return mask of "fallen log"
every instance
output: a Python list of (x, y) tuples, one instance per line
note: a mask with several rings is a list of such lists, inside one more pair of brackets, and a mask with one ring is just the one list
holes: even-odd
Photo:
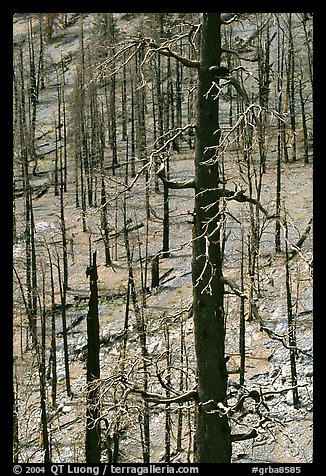
[(48, 191), (49, 187), (48, 185), (42, 185), (44, 186), (40, 186), (37, 191), (35, 191), (34, 199), (38, 199), (40, 198)]
[(112, 233), (109, 234), (109, 238), (117, 237), (124, 233), (126, 230), (129, 234), (129, 232), (134, 231), (140, 228), (144, 227), (144, 223), (142, 223), (126, 228), (124, 227), (120, 230), (116, 232)]
[[(68, 332), (70, 331), (80, 323), (86, 316), (86, 314), (78, 316), (69, 326), (68, 325), (66, 331)], [(58, 337), (62, 336), (63, 332), (61, 331), (60, 330), (57, 334)]]

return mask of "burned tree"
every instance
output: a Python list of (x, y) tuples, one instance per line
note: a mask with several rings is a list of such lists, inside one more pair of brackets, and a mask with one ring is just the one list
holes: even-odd
[[(103, 45), (93, 44), (89, 20), (80, 34), (82, 52), (73, 58), (78, 64), (65, 89), (58, 76), (58, 120), (54, 126), (56, 177), (59, 216), (46, 223), (56, 252), (58, 287), (54, 280), (50, 251), (46, 297), (41, 315), (40, 326), (35, 327), (49, 359), (46, 404), (52, 388), (52, 409), (43, 415), (43, 429), (49, 428), (50, 459), (61, 455), (61, 445), (68, 446), (59, 420), (65, 391), (62, 369), (69, 378), (69, 364), (74, 375), (80, 370), (85, 392), (73, 392), (75, 406), (62, 409), (63, 414), (73, 411), (77, 418), (66, 422), (84, 435), (73, 440), (73, 456), (77, 461), (98, 462), (106, 458), (108, 463), (164, 460), (169, 462), (232, 462), (249, 448), (242, 440), (255, 438), (261, 429), (274, 429), (268, 406), (275, 406), (274, 401), (264, 404), (265, 391), (250, 379), (257, 370), (250, 359), (260, 358), (260, 342), (254, 349), (249, 343), (252, 335), (279, 339), (295, 359), (301, 336), (298, 318), (303, 302), (291, 300), (291, 280), (287, 280), (287, 296), (277, 296), (274, 282), (270, 240), (261, 240), (266, 229), (269, 234), (275, 218), (281, 226), (280, 202), (272, 216), (261, 206), (271, 198), (267, 185), (274, 171), (273, 148), (266, 148), (271, 137), (273, 147), (279, 138), (277, 197), (283, 201), (287, 176), (281, 185), (282, 147), (282, 124), (287, 125), (285, 113), (285, 50), (276, 73), (274, 44), (269, 53), (269, 42), (275, 35), (276, 23), (260, 21), (260, 32), (251, 45), (251, 52), (262, 55), (258, 58), (241, 51), (233, 29), (226, 26), (240, 15), (212, 14), (166, 14), (166, 28), (154, 28), (152, 19), (159, 14), (116, 14), (114, 21), (137, 20), (127, 31)], [(26, 217), (25, 262), (17, 277), (19, 287), (27, 286), (18, 302), (24, 308), (18, 317), (23, 361), (23, 331), (33, 319), (33, 264), (43, 240), (38, 222), (51, 203), (41, 201), (35, 205), (35, 225), (32, 204), (39, 198), (37, 184), (42, 179), (43, 161), (35, 178), (29, 170), (34, 161), (28, 145), (22, 104), (15, 103), (20, 134), (16, 134), (18, 165), (22, 166), (23, 187), (15, 211)], [(270, 328), (264, 301), (265, 291), (281, 299), (288, 297), (288, 329), (294, 332), (280, 337)], [(302, 380), (301, 361), (297, 358), (298, 379), (293, 375), (290, 387), (284, 387), (284, 372), (275, 374), (276, 365), (284, 365), (279, 354), (275, 363), (268, 353), (263, 364), (271, 368), (273, 391), (298, 393), (304, 408), (305, 398), (297, 390)], [(24, 449), (29, 424), (22, 421), (23, 400), (16, 390), (20, 445), (18, 458), (31, 458), (32, 448)], [(302, 244), (309, 231), (308, 227), (294, 249), (284, 249), (291, 261), (287, 270), (290, 279), (294, 262), (304, 258)], [(302, 69), (300, 96), (303, 115), (309, 111), (306, 69)], [(80, 266), (86, 268), (90, 283), (90, 298), (80, 286)], [(67, 232), (73, 237), (75, 256), (73, 263), (67, 262)], [(62, 332), (57, 333), (55, 311), (58, 305), (62, 314)], [(86, 218), (96, 235), (74, 232), (82, 224), (86, 232)], [(24, 222), (16, 221), (18, 246), (24, 231)], [(65, 143), (65, 103), (73, 106), (67, 110), (68, 148)], [(93, 243), (105, 265), (97, 269)], [(68, 313), (69, 297), (73, 294), (77, 308)], [(285, 46), (284, 29), (278, 44), (280, 53)], [(72, 207), (73, 179), (76, 205), (82, 216)], [(87, 322), (81, 301), (89, 304)], [(70, 187), (64, 200), (67, 171)], [(122, 112), (118, 108), (120, 87), (122, 92)], [(121, 197), (125, 198), (123, 213), (118, 205)], [(269, 113), (278, 98), (277, 107), (269, 120)], [(262, 175), (268, 150), (267, 174)], [(228, 382), (228, 374), (239, 374), (239, 383), (232, 376)], [(279, 136), (272, 135), (279, 120)], [(137, 230), (137, 242), (131, 240), (133, 230)], [(103, 336), (99, 340), (99, 312)], [(67, 336), (73, 347), (68, 355)], [(268, 78), (272, 79), (268, 103)], [(274, 312), (275, 306), (268, 307), (269, 315)], [(223, 29), (229, 33), (221, 41)], [(68, 269), (72, 280), (68, 289)], [(240, 21), (252, 20), (245, 14)], [(14, 250), (19, 259), (20, 246)], [(102, 347), (100, 369), (99, 343)], [(152, 265), (152, 282), (148, 277)], [(43, 449), (47, 446), (44, 432)], [(63, 343), (55, 337), (63, 335)]]
[(219, 182), (219, 172), (217, 163), (210, 165), (209, 159), (213, 157), (219, 140), (218, 105), (213, 95), (206, 95), (211, 85), (211, 76), (208, 68), (213, 65), (219, 66), (221, 53), (221, 23), (220, 14), (203, 14), (201, 49), (201, 59), (198, 71), (197, 134), (195, 157), (195, 201), (193, 235), (193, 259), (192, 263), (193, 303), (198, 377), (198, 394), (201, 405), (198, 406), (196, 440), (197, 462), (229, 462), (231, 457), (230, 431), (227, 417), (221, 415), (216, 411), (218, 403), (226, 401), (227, 376), (224, 352), (224, 322), (223, 299), (224, 289), (222, 279), (222, 262), (220, 248), (220, 227), (219, 200), (215, 192)]
[(165, 178), (163, 167), (158, 172), (163, 182), (172, 188), (194, 188), (195, 194), (193, 236), (192, 280), (193, 284), (193, 309), (195, 332), (195, 342), (197, 362), (198, 394), (196, 439), (196, 461), (201, 462), (230, 462), (231, 454), (230, 430), (227, 416), (218, 412), (218, 405), (226, 401), (227, 376), (224, 351), (224, 317), (223, 304), (224, 286), (222, 278), (222, 262), (220, 246), (220, 237), (219, 188), (219, 170), (215, 155), (219, 140), (219, 110), (215, 95), (207, 92), (211, 89), (212, 77), (210, 71), (211, 66), (220, 67), (221, 47), (221, 21), (220, 14), (210, 14), (204, 13), (203, 17), (200, 61), (190, 61), (172, 54), (186, 66), (198, 68), (198, 88), (195, 163), (195, 179), (184, 183), (177, 184)]
[(99, 410), (98, 391), (96, 387), (96, 380), (100, 378), (99, 347), (100, 349), (99, 332), (98, 305), (98, 294), (97, 281), (98, 277), (97, 273), (96, 252), (94, 252), (91, 266), (87, 267), (86, 274), (90, 279), (90, 288), (89, 309), (87, 319), (87, 379), (88, 389), (86, 415), (86, 463), (96, 463), (100, 462), (101, 456), (100, 433), (100, 428), (97, 424), (99, 416)]
[[(181, 62), (184, 66), (198, 70), (197, 116), (196, 125), (195, 178), (181, 182), (176, 182), (167, 178), (164, 161), (157, 173), (161, 179), (169, 188), (178, 189), (193, 188), (195, 193), (192, 245), (193, 312), (198, 385), (195, 393), (191, 397), (197, 402), (197, 419), (195, 441), (195, 457), (197, 462), (231, 462), (231, 442), (254, 437), (253, 431), (246, 435), (231, 435), (226, 405), (227, 377), (225, 352), (224, 287), (229, 282), (223, 275), (222, 267), (223, 263), (222, 248), (223, 198), (241, 203), (248, 202), (268, 217), (268, 213), (256, 198), (247, 195), (241, 190), (232, 191), (225, 188), (225, 182), (219, 170), (219, 158), (224, 146), (220, 144), (219, 109), (219, 93), (216, 94), (215, 87), (219, 92), (218, 77), (212, 82), (211, 68), (220, 68), (221, 54), (221, 27), (223, 23), (220, 14), (204, 13), (202, 21), (200, 53), (200, 61), (185, 58), (168, 48), (160, 50), (161, 54), (170, 56)], [(250, 100), (246, 92), (235, 78), (231, 78), (231, 82), (247, 106)]]

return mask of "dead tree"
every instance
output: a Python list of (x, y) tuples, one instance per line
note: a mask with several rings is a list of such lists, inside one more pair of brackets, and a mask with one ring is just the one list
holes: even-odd
[(288, 342), (290, 350), (290, 361), (291, 375), (293, 402), (294, 408), (299, 409), (300, 403), (298, 390), (297, 383), (297, 378), (296, 359), (297, 353), (296, 346), (297, 348), (296, 339), (296, 325), (295, 318), (293, 315), (292, 292), (291, 287), (291, 279), (289, 263), (288, 240), (288, 229), (286, 220), (284, 221), (285, 241), (285, 256), (286, 284), (287, 309), (288, 319)]
[(87, 395), (86, 420), (86, 440), (85, 444), (86, 458), (86, 463), (99, 463), (101, 458), (101, 440), (100, 427), (97, 423), (100, 416), (98, 390), (96, 382), (100, 377), (100, 366), (99, 351), (100, 347), (99, 330), (98, 305), (98, 292), (97, 281), (98, 279), (96, 257), (96, 252), (94, 252), (91, 266), (87, 267), (86, 271), (86, 275), (90, 280), (90, 288), (89, 309), (87, 317), (87, 384), (88, 388)]
[[(144, 308), (139, 306), (134, 276), (132, 261), (132, 256), (130, 246), (126, 217), (126, 205), (124, 200), (124, 221), (125, 225), (124, 229), (125, 247), (127, 256), (128, 270), (128, 281), (130, 296), (133, 305), (136, 321), (136, 327), (139, 338), (143, 363), (143, 387), (145, 391), (147, 391), (148, 385), (148, 379), (147, 358), (148, 360), (146, 325), (144, 313)], [(149, 416), (149, 410), (148, 403), (144, 400), (142, 411), (141, 431), (142, 435), (143, 459), (144, 463), (150, 463), (150, 436), (149, 425), (150, 421)]]
[(14, 463), (18, 463), (19, 457), (19, 430), (18, 413), (19, 409), (17, 397), (18, 391), (18, 382), (16, 382), (16, 385), (13, 385), (13, 461)]
[(66, 296), (67, 290), (65, 284), (65, 277), (62, 278), (61, 269), (60, 259), (59, 254), (56, 248), (57, 265), (58, 271), (58, 277), (60, 294), (61, 306), (62, 332), (64, 352), (65, 375), (66, 387), (67, 396), (71, 396), (70, 376), (69, 361), (68, 340), (67, 333), (66, 308)]
[(46, 319), (45, 296), (45, 279), (44, 268), (43, 271), (43, 301), (42, 306), (40, 302), (41, 322), (41, 338), (40, 345), (38, 350), (39, 370), (39, 384), (40, 396), (41, 418), (41, 426), (40, 437), (41, 445), (44, 450), (44, 463), (48, 463), (51, 462), (50, 450), (50, 446), (48, 424), (48, 418), (46, 406), (47, 401), (46, 388), (46, 366), (45, 362), (46, 348)]
[(293, 26), (292, 13), (287, 13), (288, 39), (288, 46), (287, 69), (287, 94), (289, 102), (289, 109), (290, 119), (292, 138), (291, 142), (292, 148), (292, 161), (297, 161), (297, 133), (295, 102), (295, 54), (294, 47), (293, 30)]
[[(195, 441), (195, 457), (197, 462), (231, 462), (231, 441), (255, 437), (254, 431), (242, 436), (230, 434), (227, 412), (220, 411), (226, 403), (227, 375), (224, 349), (225, 337), (224, 302), (224, 287), (225, 281), (222, 270), (221, 225), (223, 213), (222, 198), (242, 203), (247, 202), (256, 208), (256, 213), (261, 212), (270, 217), (267, 211), (251, 193), (247, 197), (242, 190), (232, 191), (219, 186), (225, 182), (221, 179), (218, 163), (220, 147), (219, 108), (218, 98), (212, 88), (217, 85), (218, 78), (212, 78), (211, 70), (220, 67), (221, 51), (221, 28), (222, 24), (220, 13), (210, 14), (204, 13), (201, 32), (201, 61), (187, 59), (168, 48), (155, 46), (160, 54), (173, 57), (185, 66), (198, 70), (198, 84), (195, 161), (195, 178), (177, 183), (166, 176), (164, 160), (156, 173), (169, 188), (177, 189), (192, 188), (195, 193), (193, 236), (192, 278), (193, 286), (193, 308), (198, 386), (195, 393), (190, 395), (197, 403), (197, 417)], [(248, 93), (234, 77), (231, 82), (248, 109), (250, 104)]]
[(219, 67), (221, 54), (221, 21), (220, 14), (204, 13), (202, 22), (201, 55), (200, 61), (185, 59), (168, 49), (164, 54), (174, 57), (184, 65), (198, 70), (198, 86), (195, 165), (195, 179), (179, 184), (168, 180), (162, 167), (158, 172), (161, 179), (171, 188), (193, 188), (195, 192), (192, 274), (193, 290), (193, 306), (195, 333), (195, 343), (197, 362), (198, 392), (197, 423), (195, 441), (196, 462), (230, 462), (231, 454), (230, 430), (227, 416), (214, 411), (219, 403), (225, 403), (227, 383), (227, 376), (224, 351), (224, 340), (225, 336), (223, 303), (224, 287), (222, 279), (222, 263), (220, 244), (219, 182), (219, 172), (215, 157), (215, 153), (219, 140), (218, 103), (213, 94), (209, 94), (212, 82), (212, 77), (209, 69), (212, 65)]

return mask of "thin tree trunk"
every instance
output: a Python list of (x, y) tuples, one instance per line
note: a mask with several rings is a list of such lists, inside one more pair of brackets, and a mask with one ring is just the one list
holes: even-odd
[(289, 264), (288, 239), (288, 229), (286, 220), (284, 225), (285, 229), (285, 256), (286, 284), (287, 309), (288, 319), (288, 341), (290, 349), (290, 361), (291, 375), (293, 402), (294, 408), (298, 409), (300, 407), (300, 403), (297, 385), (297, 380), (296, 357), (297, 352), (296, 349), (296, 324), (295, 319), (292, 312), (293, 306), (292, 299), (291, 280)]
[(19, 48), (18, 64), (17, 65), (18, 71), (17, 75), (20, 81), (20, 88), (16, 90), (17, 110), (18, 116), (17, 121), (19, 128), (19, 151), (21, 160), (22, 183), (25, 194), (24, 207), (25, 229), (25, 251), (26, 261), (25, 284), (27, 291), (27, 296), (24, 300), (28, 319), (29, 328), (32, 339), (32, 346), (37, 347), (36, 322), (36, 316), (33, 309), (32, 270), (32, 245), (31, 212), (32, 202), (29, 169), (29, 144), (28, 140), (29, 134), (26, 117), (26, 104), (25, 83), (24, 72), (23, 49), (20, 43)]
[(55, 150), (55, 154), (54, 173), (54, 194), (55, 196), (59, 196), (59, 192), (58, 169), (59, 156), (58, 137), (58, 129), (56, 120), (54, 121), (55, 135), (55, 143), (56, 145)]
[(36, 119), (37, 105), (38, 99), (36, 74), (35, 63), (34, 43), (33, 38), (33, 33), (32, 22), (33, 21), (29, 20), (28, 29), (28, 37), (29, 59), (30, 89), (29, 100), (30, 108), (29, 135), (29, 146), (30, 156), (34, 159), (33, 175), (36, 175), (37, 165), (37, 160), (35, 142)]
[(292, 13), (288, 13), (288, 31), (289, 41), (288, 60), (287, 83), (287, 91), (289, 103), (289, 107), (291, 128), (292, 136), (291, 140), (292, 150), (292, 161), (297, 161), (297, 150), (296, 127), (295, 100), (295, 90), (294, 85), (295, 75), (294, 52), (293, 32), (292, 31)]
[[(176, 92), (175, 90), (176, 98), (176, 127), (181, 128), (182, 128), (182, 98), (183, 90), (182, 92), (183, 76), (183, 65), (178, 62), (176, 66)], [(180, 151), (180, 140), (178, 137), (176, 140), (177, 147), (176, 150)], [(182, 55), (182, 51), (181, 49), (181, 53)]]
[(259, 49), (260, 51), (258, 63), (259, 91), (259, 101), (262, 108), (258, 117), (256, 117), (257, 130), (258, 134), (258, 140), (260, 159), (260, 164), (262, 173), (266, 173), (266, 158), (267, 154), (266, 141), (267, 117), (267, 111), (269, 99), (269, 89), (270, 81), (269, 77), (270, 63), (270, 45), (269, 24), (266, 28), (266, 37), (264, 43), (263, 40), (262, 35), (259, 35)]
[[(62, 251), (63, 273), (63, 281), (59, 275), (59, 277), (61, 302), (62, 322), (62, 331), (64, 347), (65, 370), (66, 378), (66, 387), (67, 395), (71, 396), (69, 361), (66, 320), (66, 301), (68, 286), (68, 262), (67, 243), (66, 232), (65, 215), (64, 211), (65, 207), (64, 202), (64, 176), (62, 154), (61, 148), (59, 153), (60, 163), (60, 220), (62, 239)], [(61, 106), (59, 101), (58, 107), (59, 113), (59, 144), (61, 143), (60, 120), (60, 110)], [(58, 270), (60, 276), (60, 269), (59, 257), (58, 260)]]
[(53, 271), (53, 267), (51, 254), (48, 245), (46, 245), (48, 254), (50, 271), (51, 293), (51, 346), (49, 362), (49, 373), (48, 377), (51, 377), (52, 399), (52, 405), (55, 409), (56, 406), (57, 386), (57, 365), (56, 342), (56, 322), (54, 309), (55, 301), (55, 293)]
[[(146, 132), (145, 107), (145, 91), (143, 87), (139, 86), (136, 91), (136, 99), (135, 103), (136, 107), (136, 115), (137, 119), (136, 124), (136, 142), (137, 158), (145, 165), (147, 161), (146, 153), (147, 149)], [(145, 184), (145, 204), (146, 214), (147, 218), (150, 218), (149, 193), (149, 172), (147, 166), (144, 172)], [(139, 58), (136, 57), (136, 67), (137, 75), (140, 76), (140, 64), (143, 59), (143, 53), (141, 49), (139, 53)]]
[(307, 47), (307, 53), (308, 51), (307, 58), (308, 56), (309, 74), (311, 83), (311, 87), (313, 90), (313, 66), (312, 62), (313, 56), (311, 49), (311, 39), (307, 30), (307, 22), (308, 20), (305, 13), (303, 13), (303, 18), (302, 22), (304, 30), (305, 36), (305, 43)]
[[(170, 219), (169, 212), (169, 188), (165, 182), (163, 185), (163, 199), (164, 203), (163, 208), (163, 249), (162, 258), (166, 258), (170, 256), (169, 247), (170, 249), (169, 242), (169, 235), (170, 227), (169, 223)], [(169, 153), (166, 160), (166, 169), (167, 179), (169, 179)]]
[(61, 302), (61, 307), (62, 329), (62, 333), (64, 353), (65, 374), (66, 388), (67, 396), (71, 396), (70, 377), (69, 360), (68, 345), (67, 334), (66, 311), (66, 290), (62, 280), (61, 273), (61, 268), (59, 255), (56, 249), (57, 255), (57, 260), (58, 274), (59, 286)]
[(308, 152), (308, 137), (307, 126), (305, 108), (305, 102), (303, 96), (303, 88), (302, 81), (300, 78), (299, 83), (299, 91), (301, 107), (302, 124), (303, 134), (303, 139), (304, 159), (304, 163), (307, 164), (309, 163)]
[(135, 122), (135, 95), (132, 76), (131, 74), (131, 177), (135, 177), (136, 173), (135, 165), (136, 147), (136, 143)]
[(19, 429), (18, 412), (19, 410), (17, 397), (18, 393), (18, 381), (16, 384), (16, 390), (15, 392), (15, 387), (13, 387), (13, 461), (14, 463), (18, 463), (19, 459)]
[(245, 367), (245, 352), (246, 348), (245, 335), (245, 302), (244, 304), (245, 299), (243, 295), (244, 293), (244, 231), (241, 225), (241, 272), (240, 276), (241, 282), (241, 291), (242, 295), (240, 299), (240, 314), (239, 337), (239, 343), (240, 365), (240, 380), (239, 382), (242, 387), (244, 385)]
[(128, 173), (129, 175), (129, 141), (128, 136), (127, 134), (125, 141), (126, 141), (126, 145), (125, 162), (125, 185), (128, 186), (129, 180)]
[[(64, 208), (64, 198), (63, 194), (64, 190), (64, 186), (63, 181), (64, 179), (63, 170), (62, 151), (60, 147), (59, 155), (60, 173), (60, 220), (62, 239), (62, 250), (63, 272), (63, 278), (61, 275), (61, 269), (59, 256), (57, 253), (58, 272), (60, 292), (61, 302), (62, 332), (64, 348), (65, 375), (67, 396), (71, 396), (70, 378), (69, 359), (66, 318), (66, 299), (68, 287), (68, 266), (67, 247), (66, 230)], [(61, 100), (60, 87), (58, 93), (58, 120), (59, 124), (58, 141), (59, 145), (61, 145), (61, 105)]]
[(47, 396), (46, 393), (46, 369), (45, 356), (46, 334), (46, 319), (45, 296), (45, 284), (44, 269), (43, 271), (43, 307), (41, 310), (41, 343), (39, 353), (39, 373), (40, 389), (41, 411), (41, 434), (42, 446), (44, 450), (44, 463), (48, 463), (51, 462), (50, 453), (49, 439), (48, 428), (48, 421), (46, 407)]
[[(165, 448), (164, 463), (171, 463), (171, 429), (172, 425), (170, 405), (166, 405), (165, 426)], [(168, 389), (171, 385), (171, 359), (170, 340), (169, 331), (167, 323), (165, 323), (164, 328), (164, 333), (166, 344), (166, 367), (167, 371), (166, 382)], [(170, 398), (170, 392), (167, 388), (166, 393), (166, 398)]]
[(67, 133), (66, 112), (65, 89), (65, 81), (64, 68), (63, 57), (61, 56), (62, 77), (61, 90), (61, 95), (62, 111), (63, 121), (62, 125), (63, 129), (63, 154), (64, 158), (62, 166), (64, 170), (63, 175), (63, 184), (64, 192), (67, 192)]
[[(184, 320), (183, 316), (180, 320), (180, 367), (182, 370), (180, 373), (179, 384), (179, 389), (181, 395), (184, 389), (184, 376), (183, 369), (185, 368), (185, 337)], [(183, 412), (181, 408), (178, 410), (177, 429), (176, 446), (176, 450), (179, 454), (182, 450), (182, 441), (183, 419)]]
[(123, 70), (122, 93), (121, 99), (122, 123), (122, 141), (126, 141), (128, 136), (127, 131), (127, 71), (126, 66), (124, 63)]
[(158, 287), (159, 285), (159, 255), (157, 255), (152, 258), (151, 275), (151, 289), (154, 289)]
[[(146, 339), (146, 325), (144, 313), (144, 308), (141, 309), (138, 303), (132, 264), (132, 259), (128, 234), (126, 210), (126, 205), (124, 201), (124, 229), (125, 245), (127, 257), (130, 291), (130, 295), (133, 305), (136, 321), (136, 325), (140, 343), (142, 359), (143, 359), (143, 388), (145, 392), (148, 390), (148, 374), (147, 363), (148, 355)], [(143, 449), (143, 463), (150, 463), (150, 436), (149, 425), (150, 421), (149, 416), (149, 407), (147, 401), (142, 401), (142, 420), (140, 421), (142, 445)]]
[[(275, 212), (276, 216), (280, 218), (281, 204), (281, 186), (282, 172), (281, 168), (282, 162), (281, 163), (282, 153), (282, 140), (284, 128), (283, 120), (279, 119), (278, 124), (277, 151), (276, 176), (276, 198), (275, 202), (276, 208)], [(278, 41), (277, 45), (278, 63), (278, 77), (277, 81), (278, 99), (278, 109), (280, 116), (282, 113), (283, 97), (282, 92), (284, 68), (284, 48), (282, 48), (282, 44), (284, 44), (284, 34), (279, 27), (278, 29)], [(281, 252), (281, 228), (280, 219), (277, 218), (275, 222), (275, 252), (277, 253)], [(279, 25), (279, 18), (277, 18), (278, 24)]]
[(44, 47), (43, 28), (43, 24), (42, 15), (40, 12), (39, 17), (39, 24), (40, 44), (39, 57), (38, 74), (38, 78), (37, 82), (38, 88), (38, 93), (41, 88), (41, 90), (45, 89), (45, 81), (44, 60)]
[(105, 181), (104, 157), (105, 145), (104, 118), (104, 113), (102, 108), (102, 112), (100, 124), (100, 136), (99, 155), (99, 159), (101, 171), (101, 231), (103, 239), (104, 244), (105, 256), (105, 266), (110, 266), (112, 265), (110, 249), (109, 236), (108, 222), (107, 217), (107, 201)]
[(31, 311), (33, 324), (33, 328), (36, 334), (37, 316), (37, 291), (38, 287), (37, 272), (36, 252), (35, 241), (35, 233), (34, 214), (33, 210), (32, 193), (30, 189), (29, 193), (30, 197), (29, 196), (30, 204), (30, 233), (31, 255), (31, 304), (32, 306)]
[(96, 250), (93, 254), (92, 263), (86, 270), (86, 274), (90, 279), (90, 288), (89, 309), (87, 317), (87, 384), (88, 388), (87, 397), (86, 420), (86, 439), (85, 446), (87, 463), (99, 463), (101, 459), (101, 438), (100, 427), (97, 422), (100, 416), (99, 399), (98, 387), (96, 386), (96, 382), (100, 377), (100, 365), (99, 352), (100, 348), (99, 331), (98, 302), (98, 292), (97, 281), (98, 279), (96, 257)]

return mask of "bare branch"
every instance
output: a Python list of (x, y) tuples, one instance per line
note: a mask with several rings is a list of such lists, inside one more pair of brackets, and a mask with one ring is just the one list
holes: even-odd
[(269, 215), (269, 214), (265, 208), (259, 203), (259, 201), (251, 197), (246, 196), (241, 190), (233, 193), (233, 195), (228, 195), (226, 196), (226, 200), (235, 200), (239, 202), (247, 202), (251, 203), (255, 205), (265, 214), (267, 218), (277, 218), (277, 216), (275, 215)]
[(133, 393), (138, 393), (148, 402), (159, 404), (183, 403), (191, 400), (198, 401), (198, 394), (197, 390), (191, 390), (181, 395), (176, 396), (168, 398), (163, 396), (159, 394), (151, 393), (143, 390), (136, 387), (133, 387), (130, 391)]
[(276, 390), (264, 392), (261, 394), (264, 396), (266, 395), (281, 394), (284, 392), (287, 392), (292, 390), (296, 388), (306, 387), (309, 385), (306, 383), (302, 384), (298, 384), (293, 386), (287, 387), (285, 387), (279, 390)]
[(206, 189), (199, 192), (199, 194), (207, 193), (215, 191), (217, 200), (223, 196), (226, 200), (235, 200), (241, 203), (246, 202), (251, 203), (255, 205), (265, 214), (268, 219), (278, 218), (278, 215), (270, 215), (265, 208), (261, 205), (259, 201), (252, 197), (249, 197), (241, 190), (232, 191), (227, 189), (215, 188), (217, 189)]
[(221, 16), (222, 23), (226, 25), (231, 23), (237, 20), (238, 20), (238, 13), (229, 13)]
[(234, 434), (230, 435), (231, 442), (247, 440), (248, 439), (254, 438), (258, 436), (258, 433), (256, 429), (252, 429), (249, 433)]
[(262, 324), (262, 319), (258, 312), (257, 305), (250, 299), (249, 299), (247, 295), (241, 291), (239, 287), (235, 282), (235, 281), (224, 276), (220, 278), (224, 284), (228, 285), (237, 296), (244, 298), (249, 300), (251, 305), (253, 314), (255, 318), (259, 321), (260, 325), (260, 330), (266, 332), (271, 339), (280, 341), (284, 347), (290, 350), (295, 350), (304, 354), (312, 358), (312, 355), (308, 352), (304, 350), (294, 346), (290, 346), (286, 344), (285, 340), (286, 336), (282, 336), (277, 334)]
[[(173, 133), (175, 131), (176, 131), (173, 136), (166, 140), (162, 146), (158, 149), (154, 150), (151, 154), (150, 159), (154, 156), (156, 156), (165, 150), (168, 145), (168, 144), (172, 142), (184, 132), (188, 129), (194, 129), (196, 126), (193, 124), (187, 124), (185, 126), (173, 129)], [(155, 146), (157, 142), (165, 137), (172, 132), (170, 129), (167, 133), (163, 134), (157, 138), (157, 139), (154, 143)]]
[(294, 350), (310, 357), (311, 358), (313, 358), (311, 354), (308, 352), (295, 346), (291, 346), (287, 344), (286, 344), (285, 340), (287, 336), (281, 336), (277, 334), (270, 329), (265, 326), (261, 325), (261, 330), (265, 331), (272, 340), (276, 340), (282, 343), (282, 344), (285, 348), (290, 350)]
[(124, 43), (116, 45), (118, 47), (118, 51), (112, 56), (108, 56), (105, 60), (100, 62), (97, 66), (88, 67), (92, 69), (92, 78), (88, 84), (83, 86), (86, 90), (93, 82), (97, 82), (101, 78), (105, 77), (105, 73), (111, 65), (115, 65), (115, 61), (118, 57), (122, 57), (128, 50), (132, 49), (132, 50), (128, 57), (117, 66), (114, 66), (113, 71), (109, 71), (108, 76), (110, 77), (117, 73), (120, 70), (135, 56), (140, 48), (140, 46), (135, 40), (130, 43)]
[(301, 247), (302, 247), (304, 242), (307, 238), (310, 231), (311, 230), (312, 218), (311, 218), (308, 223), (308, 225), (303, 233), (295, 245), (292, 245), (292, 249), (290, 252), (290, 259), (294, 257), (296, 254), (300, 252)]
[(178, 189), (195, 188), (195, 181), (194, 179), (186, 181), (180, 182), (175, 182), (168, 179), (167, 179), (165, 171), (165, 166), (164, 162), (162, 162), (156, 174), (169, 188), (174, 189)]
[(148, 43), (148, 42), (143, 45), (145, 46), (149, 46), (154, 49), (162, 55), (166, 56), (167, 57), (172, 57), (174, 58), (185, 66), (190, 68), (194, 68), (199, 69), (200, 63), (199, 61), (195, 60), (191, 60), (187, 58), (182, 56), (176, 52), (171, 50), (172, 49), (168, 46), (161, 45), (157, 42), (152, 42)]
[(240, 289), (232, 279), (223, 276), (223, 277), (219, 278), (222, 280), (223, 284), (227, 284), (234, 292), (235, 294), (248, 300), (249, 300), (251, 308), (251, 311), (254, 316), (259, 323), (262, 328), (262, 319), (258, 312), (257, 306), (255, 302), (249, 297), (246, 294), (242, 293)]
[(239, 81), (235, 78), (230, 76), (229, 83), (233, 85), (239, 94), (243, 99), (245, 103), (246, 107), (248, 107), (250, 103), (249, 97), (248, 97), (247, 93), (241, 85)]

